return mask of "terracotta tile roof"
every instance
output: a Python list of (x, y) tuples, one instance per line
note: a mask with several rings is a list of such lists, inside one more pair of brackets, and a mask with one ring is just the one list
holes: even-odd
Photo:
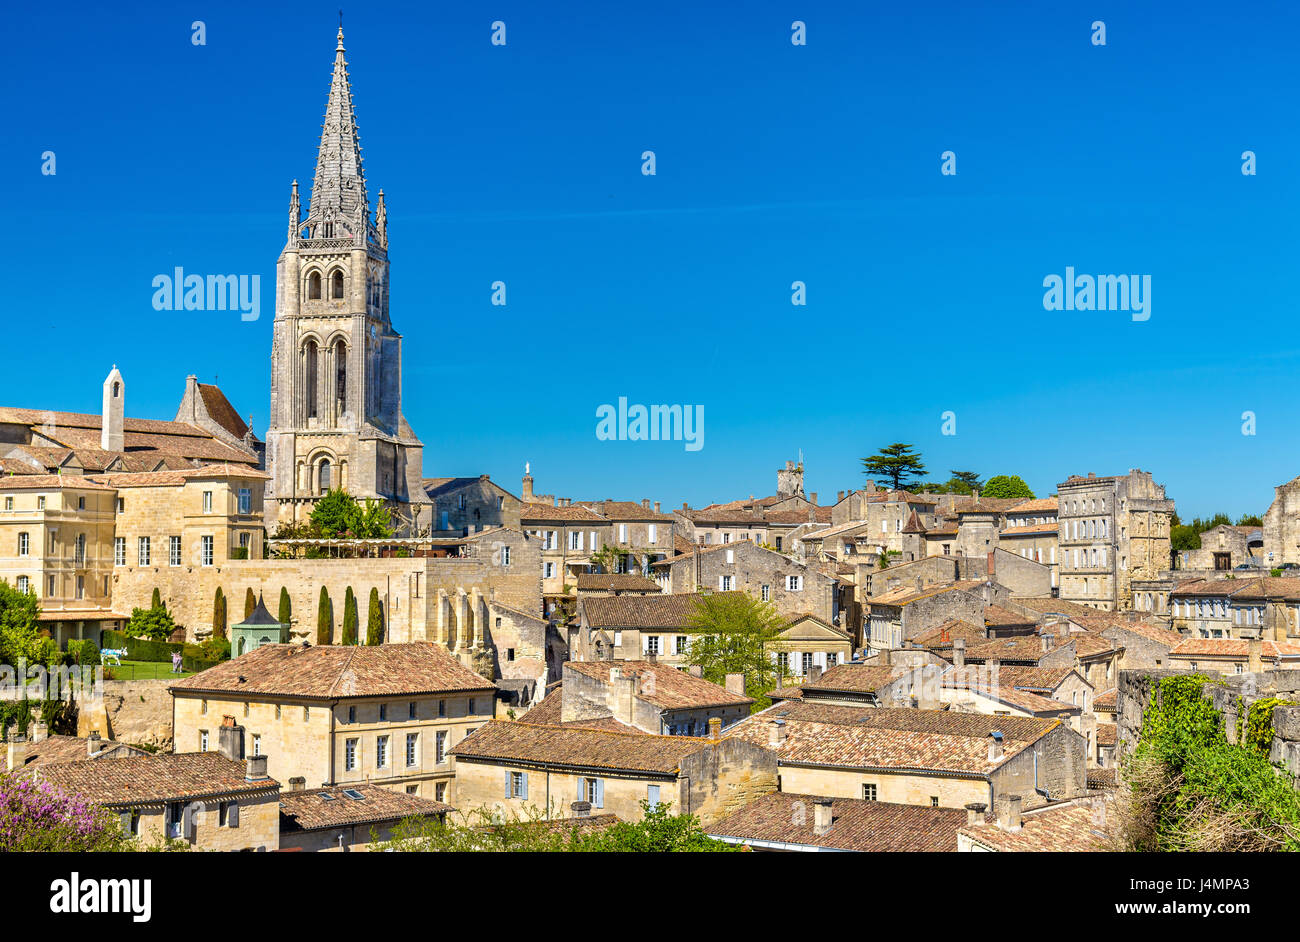
[(1261, 577), (1247, 580), (1242, 588), (1232, 595), (1235, 600), (1258, 600), (1262, 601), (1271, 599), (1300, 600), (1300, 578), (1290, 577)]
[(54, 474), (20, 474), (11, 477), (7, 476), (0, 480), (0, 490), (23, 489), (49, 489), (58, 488), (100, 490), (112, 490), (107, 485), (77, 474), (58, 475)]
[(239, 415), (220, 388), (212, 384), (197, 383), (198, 390), (210, 418), (237, 439), (242, 439), (251, 430)]
[(1007, 512), (1013, 514), (1022, 514), (1057, 511), (1060, 507), (1057, 496), (1026, 500), (1011, 507)]
[(982, 846), (996, 851), (1015, 852), (1102, 851), (1108, 849), (1106, 838), (1095, 830), (1093, 809), (1080, 805), (1048, 806), (1022, 814), (1022, 828), (1018, 831), (1005, 831), (994, 822), (962, 827), (959, 832)]
[(1008, 526), (999, 531), (999, 537), (1012, 537), (1038, 535), (1048, 533), (1058, 533), (1058, 523), (1042, 523), (1019, 526)]
[[(281, 830), (314, 830), (395, 821), (414, 816), (425, 817), (443, 815), (455, 810), (447, 804), (375, 785), (358, 783), (348, 785), (280, 792)], [(360, 800), (347, 795), (347, 791), (362, 795)]]
[(624, 724), (610, 716), (566, 722), (562, 722), (563, 692), (562, 681), (551, 686), (542, 701), (519, 717), (517, 721), (531, 724), (589, 728), (640, 734), (645, 734), (635, 727)]
[[(1056, 720), (907, 709), (834, 706), (794, 700), (784, 701), (752, 715), (729, 728), (730, 734), (777, 752), (782, 763), (864, 769), (933, 771), (968, 777), (984, 777), (1061, 724)], [(990, 734), (996, 730), (1003, 733), (1004, 750), (1001, 758), (989, 760)], [(773, 720), (784, 720), (787, 737), (776, 746), (769, 746), (771, 725)]]
[(1015, 597), (1011, 600), (1020, 605), (1042, 614), (1062, 614), (1068, 616), (1095, 616), (1101, 613), (1096, 609), (1063, 599), (1044, 597)]
[(951, 689), (968, 689), (973, 692), (1034, 715), (1055, 715), (1071, 712), (1081, 712), (1081, 708), (1037, 693), (1021, 689), (1005, 684), (994, 686), (977, 682), (967, 683), (956, 678), (945, 676), (943, 680), (943, 687)]
[(180, 469), (145, 472), (114, 472), (93, 475), (93, 479), (113, 488), (170, 486), (182, 486), (192, 480), (229, 478), (270, 480), (269, 474), (247, 465), (218, 463)]
[(246, 762), (227, 759), (216, 751), (75, 761), (41, 766), (33, 773), (36, 777), (70, 793), (79, 795), (93, 803), (110, 806), (134, 806), (176, 800), (275, 792), (281, 784), (270, 778), (250, 782), (246, 780)]
[(1224, 578), (1215, 580), (1195, 579), (1179, 584), (1170, 593), (1171, 598), (1176, 597), (1196, 596), (1205, 597), (1227, 597), (1244, 588), (1245, 582), (1241, 580)]
[[(1000, 662), (1019, 662), (1036, 666), (1041, 659), (1047, 652), (1043, 650), (1041, 638), (1035, 635), (1023, 635), (988, 640), (978, 644), (968, 644), (965, 657), (968, 663), (996, 660)], [(1052, 651), (1060, 646), (1053, 638), (1049, 644)]]
[(985, 580), (961, 580), (949, 583), (940, 583), (924, 586), (918, 591), (915, 587), (899, 586), (880, 595), (870, 597), (869, 601), (872, 606), (902, 606), (927, 598), (953, 591), (971, 591), (983, 585)]
[(1001, 665), (998, 676), (1000, 684), (1034, 692), (1052, 693), (1073, 674), (1077, 674), (1072, 666), (1052, 667), (1038, 667), (1007, 665)]
[(565, 662), (564, 668), (594, 679), (608, 683), (612, 669), (617, 669), (623, 677), (632, 677), (638, 680), (637, 695), (643, 700), (663, 709), (671, 710), (749, 704), (754, 702), (750, 697), (730, 693), (723, 687), (668, 665), (635, 660)]
[(535, 521), (556, 522), (609, 523), (608, 519), (582, 506), (574, 505), (563, 507), (533, 502), (523, 503), (521, 510), (521, 522), (525, 523)]
[(972, 645), (982, 643), (988, 640), (985, 628), (973, 624), (964, 620), (953, 618), (917, 635), (912, 641), (925, 647), (938, 648), (951, 648), (957, 639), (965, 640), (968, 648)]
[(1117, 787), (1118, 781), (1117, 768), (1113, 767), (1098, 767), (1086, 769), (1086, 784), (1089, 789), (1105, 789)]
[[(51, 763), (63, 763), (89, 759), (88, 748), (89, 742), (88, 738), (62, 735), (51, 735), (36, 743), (28, 742), (23, 762), (16, 768), (19, 773)], [(146, 751), (127, 744), (111, 740), (101, 740), (98, 758), (108, 758), (110, 754), (117, 756), (134, 755), (147, 755)], [(0, 745), (0, 771), (9, 771), (7, 750)]]
[(805, 681), (802, 688), (805, 691), (832, 693), (837, 692), (874, 693), (887, 684), (911, 672), (911, 668), (900, 666), (878, 666), (874, 664), (849, 662), (829, 667), (817, 681)]
[(603, 518), (614, 521), (636, 521), (669, 522), (673, 519), (671, 513), (657, 512), (634, 501), (599, 500), (601, 501), (581, 501), (582, 505), (595, 512)]
[(1097, 736), (1096, 745), (1106, 747), (1117, 745), (1117, 724), (1109, 723), (1098, 723), (1096, 728)]
[(292, 696), (316, 699), (333, 698), (395, 696), (458, 691), (495, 690), (493, 683), (465, 667), (441, 646), (428, 641), (374, 646), (305, 646), (301, 644), (268, 644), (171, 685), (172, 694), (209, 692), (247, 696), (265, 695)]
[[(1249, 644), (1248, 640), (1187, 638), (1171, 649), (1169, 653), (1170, 657), (1184, 658), (1203, 657), (1218, 659), (1246, 660), (1249, 655)], [(1267, 660), (1274, 660), (1283, 655), (1300, 655), (1300, 644), (1285, 642), (1262, 641), (1262, 659)]]
[(588, 625), (594, 628), (662, 628), (683, 629), (691, 627), (691, 618), (695, 612), (701, 595), (697, 593), (632, 595), (585, 598), (579, 603)]
[(1184, 636), (1178, 631), (1148, 624), (1144, 622), (1120, 622), (1107, 627), (1123, 631), (1130, 632), (1152, 641), (1172, 647), (1184, 641)]
[(635, 573), (579, 573), (577, 580), (577, 588), (579, 592), (604, 591), (630, 591), (660, 593), (661, 589), (658, 583)]
[(1037, 620), (1035, 616), (1026, 616), (997, 605), (989, 605), (985, 607), (984, 618), (985, 624), (991, 626), (1020, 626), (1028, 624), (1035, 624)]
[(450, 752), (460, 761), (482, 761), (630, 771), (675, 776), (682, 758), (708, 746), (712, 740), (694, 737), (625, 733), (571, 726), (542, 725), (494, 720), (481, 727), (454, 747)]
[(1110, 688), (1110, 689), (1097, 694), (1093, 702), (1093, 707), (1095, 712), (1102, 712), (1113, 713), (1117, 712), (1117, 688)]
[(860, 852), (950, 852), (956, 849), (958, 829), (966, 822), (966, 812), (960, 810), (841, 798), (831, 798), (831, 828), (823, 834), (815, 834), (815, 805), (822, 797), (776, 791), (762, 796), (705, 828), (709, 836), (744, 841), (802, 845)]

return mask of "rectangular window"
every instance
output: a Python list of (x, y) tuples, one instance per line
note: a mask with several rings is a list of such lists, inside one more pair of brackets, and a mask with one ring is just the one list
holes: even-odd
[(657, 808), (660, 802), (660, 785), (647, 785), (647, 802), (650, 809)]
[(116, 566), (126, 566), (126, 537), (115, 537), (114, 542), (114, 562)]
[(769, 602), (771, 597), (771, 589), (769, 584), (763, 584), (761, 587), (761, 600), (764, 602)]
[(253, 756), (261, 756), (261, 736), (255, 734), (252, 738), (253, 750), (252, 752)]
[(18, 542), (18, 554), (25, 557), (29, 555), (29, 534), (25, 532), (19, 533)]
[(788, 591), (802, 591), (802, 575), (791, 575), (787, 577), (787, 587)]
[(648, 543), (653, 545), (657, 543), (657, 525), (652, 523), (648, 525)]
[(627, 524), (621, 523), (620, 522), (618, 532), (618, 541), (621, 543), (627, 543)]
[(603, 808), (603, 784), (602, 780), (595, 778), (585, 778), (581, 780), (581, 792), (582, 800), (588, 801), (593, 808)]
[(172, 566), (178, 566), (182, 564), (182, 545), (180, 536), (171, 536), (169, 539), (169, 564)]
[(582, 531), (569, 531), (569, 546), (570, 550), (583, 550), (583, 535)]
[(418, 764), (418, 734), (412, 733), (406, 735), (406, 764), (409, 768)]
[(144, 536), (138, 537), (138, 563), (141, 567), (150, 565), (150, 537)]
[(417, 710), (416, 703), (413, 701), (408, 704), (408, 720), (415, 720), (417, 717)]
[(378, 705), (379, 715), (379, 721), (383, 722), (387, 721), (387, 705), (383, 703)]
[(437, 731), (435, 739), (435, 762), (440, 764), (444, 762), (446, 758), (447, 731)]
[(501, 546), (501, 565), (507, 568), (510, 564), (510, 556), (511, 548), (508, 546)]
[(354, 738), (350, 738), (345, 741), (345, 771), (355, 771), (357, 767), (357, 753), (358, 739)]
[(37, 502), (37, 510), (44, 510), (46, 507), (46, 496), (39, 496)]
[(527, 774), (519, 771), (509, 771), (507, 774), (507, 783), (506, 798), (527, 799)]
[(438, 700), (438, 715), (440, 718), (446, 716), (446, 700)]
[(17, 577), (16, 584), (17, 590), (22, 594), (28, 594), (30, 582), (28, 575), (21, 575)]
[(658, 635), (645, 636), (645, 653), (648, 654), (658, 655), (660, 652), (660, 639)]
[(730, 591), (732, 588), (732, 576), (728, 575), (723, 575), (719, 577), (719, 589), (722, 591)]
[(376, 768), (382, 769), (388, 767), (388, 751), (389, 737), (385, 735), (377, 737), (376, 744)]
[(202, 566), (207, 567), (212, 566), (214, 561), (214, 538), (211, 536), (201, 536), (201, 550)]
[(208, 730), (199, 730), (199, 751), (204, 752), (208, 751), (209, 735)]
[(543, 576), (548, 579), (554, 577), (555, 573), (555, 564), (552, 562), (544, 562), (543, 567)]
[(475, 713), (475, 698), (469, 698), (468, 702), (467, 711), (467, 715), (471, 715)]
[(877, 785), (869, 783), (863, 785), (863, 799), (867, 801), (877, 801)]
[(238, 512), (241, 514), (249, 514), (251, 511), (251, 488), (240, 488), (238, 492)]

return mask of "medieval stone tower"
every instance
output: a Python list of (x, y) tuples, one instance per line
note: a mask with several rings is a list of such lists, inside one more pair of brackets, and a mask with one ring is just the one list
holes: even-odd
[(387, 217), (383, 191), (379, 191), (375, 217), (371, 217), (341, 27), (307, 216), (302, 217), (297, 180), (292, 185), (286, 246), (279, 257), (272, 351), (271, 408), (267, 439), (267, 463), (272, 476), (266, 496), (267, 528), (274, 534), (278, 524), (306, 520), (317, 500), (332, 488), (341, 488), (356, 497), (388, 501), (399, 522), (399, 533), (422, 533), (429, 525), (430, 504), (422, 489), (422, 445), (402, 415), (401, 337), (390, 323)]

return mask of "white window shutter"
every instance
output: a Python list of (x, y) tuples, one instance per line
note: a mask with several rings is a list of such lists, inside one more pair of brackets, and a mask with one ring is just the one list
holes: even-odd
[(511, 771), (507, 768), (504, 772), (504, 798), (512, 798), (511, 779)]

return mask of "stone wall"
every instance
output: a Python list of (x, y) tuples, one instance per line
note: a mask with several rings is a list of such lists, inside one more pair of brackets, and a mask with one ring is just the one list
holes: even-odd
[(102, 702), (98, 705), (88, 702), (79, 704), (77, 736), (86, 736), (93, 730), (98, 731), (103, 738), (135, 745), (156, 746), (161, 753), (171, 751), (173, 742), (172, 699), (167, 689), (172, 680), (142, 680), (138, 681), (104, 681)]

